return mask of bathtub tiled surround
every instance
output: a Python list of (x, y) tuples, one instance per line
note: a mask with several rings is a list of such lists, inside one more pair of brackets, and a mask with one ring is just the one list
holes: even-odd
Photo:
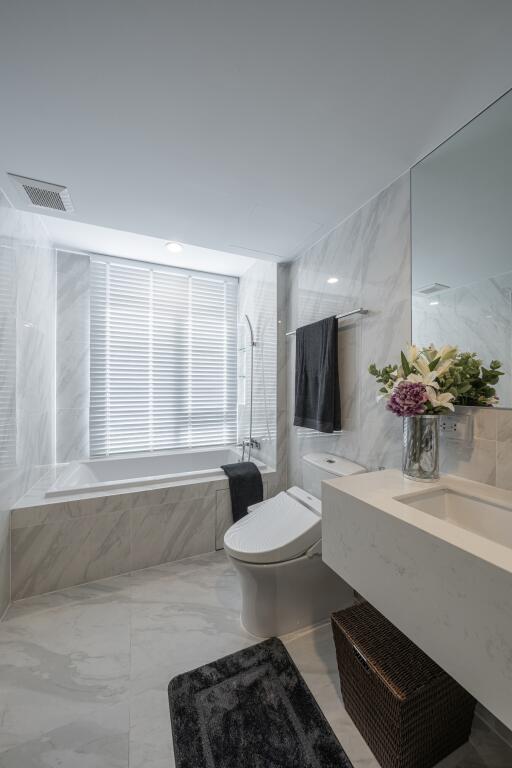
[(9, 516), (11, 507), (47, 470), (47, 466), (54, 461), (55, 283), (55, 255), (39, 216), (15, 210), (0, 190), (0, 296), (2, 320), (0, 331), (0, 610), (0, 617), (8, 604), (10, 592), (9, 575)]
[[(232, 523), (228, 484), (226, 477), (206, 482), (191, 482), (162, 487), (149, 486), (144, 489), (98, 495), (48, 502), (43, 491), (52, 484), (54, 473), (50, 472), (48, 477), (24, 497), (12, 511), (11, 532), (12, 599), (15, 600), (159, 564), (213, 551), (222, 546), (224, 532)], [(264, 472), (264, 493), (275, 478), (275, 472)]]

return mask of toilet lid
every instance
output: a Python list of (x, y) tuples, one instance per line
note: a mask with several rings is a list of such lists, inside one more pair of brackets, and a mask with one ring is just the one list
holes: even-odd
[(233, 558), (249, 563), (274, 563), (287, 561), (302, 555), (321, 538), (321, 519), (316, 513), (285, 492), (281, 493), (251, 508), (249, 514), (231, 526), (224, 536), (224, 548)]

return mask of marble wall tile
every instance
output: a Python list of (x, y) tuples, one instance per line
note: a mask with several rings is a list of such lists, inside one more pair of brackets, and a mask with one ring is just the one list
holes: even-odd
[[(57, 348), (57, 372), (56, 395), (57, 408), (62, 410), (67, 409), (89, 409), (89, 398), (90, 392), (89, 379), (89, 350), (79, 346), (72, 342), (65, 342)], [(88, 453), (75, 457), (78, 458), (88, 458)]]
[(11, 531), (12, 584), (12, 599), (16, 600), (36, 594), (111, 576), (129, 570), (130, 554), (130, 511), (126, 510), (121, 512), (83, 517), (70, 521), (15, 529)]
[(441, 470), (473, 479), (507, 489), (512, 489), (512, 411), (505, 409), (478, 408), (457, 406), (456, 412), (470, 418), (469, 432), (471, 436), (469, 441), (456, 441), (441, 434), (441, 451), (440, 462)]
[(145, 509), (131, 510), (131, 569), (136, 570), (163, 563), (213, 551), (215, 547), (215, 495), (210, 495), (199, 499)]
[(496, 484), (500, 487), (512, 490), (512, 411), (497, 412), (498, 418), (497, 436), (496, 479)]
[(468, 414), (472, 417), (473, 426), (472, 431), (475, 438), (491, 440), (497, 440), (497, 435), (498, 423), (502, 423), (502, 419), (506, 417), (506, 413), (495, 409), (462, 407), (458, 405), (457, 411), (463, 414)]
[[(55, 372), (55, 254), (48, 240), (37, 239), (33, 217), (29, 217), (30, 228), (28, 233), (33, 239), (27, 241), (26, 237), (19, 241), (19, 249), (17, 253), (17, 280), (18, 284), (17, 299), (17, 410), (26, 413), (37, 411), (43, 408), (47, 410), (53, 402), (54, 396)], [(21, 217), (20, 221), (26, 223), (26, 216), (16, 212)]]
[(216, 520), (215, 543), (215, 548), (219, 550), (223, 549), (223, 541), (225, 533), (233, 523), (229, 490), (226, 489), (217, 491), (216, 496)]
[(496, 440), (489, 440), (475, 437), (470, 442), (451, 440), (442, 436), (440, 450), (440, 468), (442, 472), (458, 475), (473, 480), (489, 484), (496, 485), (497, 474), (496, 469)]
[[(302, 484), (300, 457), (310, 451), (328, 451), (345, 456), (370, 468), (401, 466), (402, 422), (384, 409), (382, 402), (377, 402), (375, 381), (367, 372), (370, 362), (382, 365), (396, 358), (411, 336), (410, 267), (411, 263), (409, 174), (405, 174), (313, 247), (298, 256), (288, 269), (288, 328), (363, 305), (370, 313), (364, 318), (340, 324), (339, 342), (343, 424), (342, 433), (326, 436), (293, 427), (295, 352), (293, 340), (288, 342), (287, 374), (288, 422), (288, 484)], [(461, 412), (471, 414), (473, 438), (469, 444), (443, 438), (441, 450), (441, 470), (509, 488), (512, 474), (512, 448), (507, 437), (510, 412), (502, 409), (461, 408)], [(470, 317), (477, 298), (468, 290), (458, 303), (459, 316)], [(496, 296), (500, 286), (490, 286), (484, 301), (496, 308)], [(338, 277), (338, 283), (329, 286), (326, 281), (329, 276)], [(499, 356), (491, 345), (488, 350), (490, 356)], [(415, 324), (416, 334), (421, 323), (416, 315)], [(415, 339), (427, 344), (432, 338)]]
[(55, 450), (54, 425), (55, 412), (51, 401), (46, 407), (39, 410), (18, 411), (17, 418), (17, 461), (18, 467), (37, 468), (39, 477), (46, 470), (47, 466), (54, 462)]
[(55, 318), (55, 254), (39, 217), (13, 208), (0, 189), (0, 265), (1, 289), (7, 291), (0, 310), (2, 317), (0, 324), (0, 450), (4, 455), (0, 462), (0, 616), (10, 600), (9, 558), (9, 520), (10, 508), (44, 472), (43, 466), (54, 460), (54, 422)]
[(8, 605), (10, 598), (10, 539), (9, 520), (8, 515), (4, 514), (0, 516), (0, 584), (1, 588), (0, 619), (1, 619)]
[(56, 424), (56, 454), (58, 462), (89, 457), (89, 409), (90, 387), (90, 257), (86, 255), (57, 251), (57, 309), (56, 402), (57, 411)]
[(57, 340), (58, 346), (73, 344), (89, 348), (90, 332), (90, 257), (86, 254), (72, 253), (58, 249), (56, 256), (57, 264)]
[[(288, 483), (301, 485), (302, 480), (300, 457), (311, 450), (337, 453), (373, 469), (379, 466), (400, 466), (401, 437), (399, 420), (386, 412), (381, 403), (377, 403), (375, 382), (368, 374), (368, 365), (374, 361), (380, 365), (396, 357), (410, 336), (410, 272), (409, 179), (407, 174), (395, 182), (318, 243), (298, 257), (289, 270), (288, 305), (288, 324), (290, 328), (362, 306), (369, 310), (369, 315), (340, 323), (339, 341), (340, 383), (342, 406), (342, 432), (331, 435), (322, 435), (293, 427), (295, 355), (294, 340), (288, 342)], [(328, 277), (338, 277), (338, 283), (327, 283)]]
[(89, 453), (89, 407), (81, 408), (62, 409), (58, 407), (56, 411), (56, 449), (58, 462), (66, 462), (78, 459), (88, 458)]

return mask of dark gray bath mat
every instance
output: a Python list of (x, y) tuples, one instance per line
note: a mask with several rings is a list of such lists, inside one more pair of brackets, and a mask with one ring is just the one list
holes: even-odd
[(169, 685), (169, 700), (176, 764), (176, 768), (352, 768), (351, 764), (281, 641), (273, 638), (174, 678)]

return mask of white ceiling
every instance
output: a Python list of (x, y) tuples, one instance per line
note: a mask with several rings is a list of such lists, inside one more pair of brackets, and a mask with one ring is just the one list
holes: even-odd
[(286, 259), (342, 220), (512, 85), (512, 2), (506, 0), (135, 0), (19, 0), (0, 4), (0, 102), (2, 106), (0, 153), (0, 186), (19, 205), (6, 170), (69, 186), (75, 208), (73, 217), (82, 222), (263, 258)]
[(183, 251), (179, 254), (170, 253), (165, 247), (167, 241), (162, 239), (64, 219), (50, 216), (41, 216), (41, 220), (51, 240), (57, 248), (80, 252), (96, 253), (202, 271), (226, 275), (241, 276), (254, 263), (256, 259), (193, 245), (183, 244)]

